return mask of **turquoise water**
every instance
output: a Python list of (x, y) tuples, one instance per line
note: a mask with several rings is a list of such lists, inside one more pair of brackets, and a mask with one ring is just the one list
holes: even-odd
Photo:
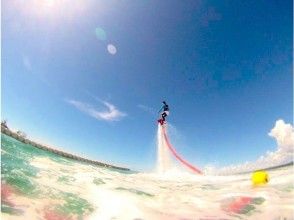
[(70, 219), (74, 220), (91, 219), (201, 219), (293, 219), (294, 190), (293, 183), (294, 177), (291, 166), (269, 171), (270, 181), (265, 187), (252, 187), (250, 180), (250, 174), (246, 174), (230, 176), (200, 176), (177, 173), (170, 173), (166, 175), (160, 175), (153, 173), (140, 173), (122, 172), (75, 161), (22, 143), (2, 133), (1, 138), (1, 163), (2, 167), (1, 174), (1, 211), (2, 219), (40, 219), (53, 220)]
[[(2, 134), (1, 137), (1, 162), (2, 168), (1, 172), (2, 194), (1, 212), (6, 214), (9, 216), (20, 216), (24, 216), (26, 209), (23, 205), (19, 206), (17, 197), (20, 197), (25, 200), (46, 200), (50, 199), (55, 200), (60, 200), (61, 202), (49, 207), (44, 207), (44, 216), (38, 216), (45, 219), (51, 219), (45, 216), (53, 214), (59, 216), (70, 216), (81, 219), (94, 210), (93, 206), (86, 200), (82, 198), (76, 193), (69, 192), (55, 188), (57, 187), (40, 184), (41, 175), (47, 168), (31, 165), (31, 162), (38, 158), (45, 158), (53, 162), (67, 167), (62, 175), (58, 175), (57, 182), (61, 184), (69, 184), (75, 181), (75, 178), (71, 176), (68, 168), (78, 163), (50, 152), (39, 149), (27, 144), (22, 143), (6, 135)], [(54, 169), (50, 172), (54, 173)]]

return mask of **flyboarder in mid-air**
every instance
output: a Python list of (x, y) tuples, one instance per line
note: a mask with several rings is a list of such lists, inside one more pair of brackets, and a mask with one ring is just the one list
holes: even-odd
[(163, 103), (163, 105), (159, 111), (159, 114), (161, 111), (161, 117), (162, 118), (158, 119), (158, 121), (162, 126), (165, 121), (165, 117), (169, 115), (169, 107), (165, 101), (161, 102)]
[(187, 161), (182, 158), (176, 151), (175, 149), (171, 144), (168, 138), (166, 130), (166, 126), (164, 126), (165, 119), (169, 114), (169, 107), (165, 101), (162, 101), (163, 105), (159, 111), (160, 115), (161, 115), (160, 119), (157, 120), (158, 122), (161, 126), (158, 126), (158, 131), (160, 131), (161, 132), (157, 134), (161, 136), (161, 137), (166, 146), (174, 156), (177, 159), (184, 165), (194, 172), (198, 174), (202, 174), (201, 170), (191, 164)]

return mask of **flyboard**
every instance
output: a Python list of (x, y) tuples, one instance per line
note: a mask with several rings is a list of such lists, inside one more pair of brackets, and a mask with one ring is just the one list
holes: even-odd
[(181, 157), (176, 151), (175, 149), (170, 142), (166, 133), (166, 131), (165, 127), (166, 123), (163, 119), (159, 119), (157, 122), (161, 125), (161, 127), (164, 137), (164, 139), (168, 148), (174, 156), (177, 159), (184, 165), (194, 172), (194, 173), (201, 174), (202, 174), (201, 170), (192, 165)]

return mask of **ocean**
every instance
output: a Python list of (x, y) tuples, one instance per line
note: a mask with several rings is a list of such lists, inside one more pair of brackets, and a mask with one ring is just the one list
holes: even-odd
[[(6, 220), (12, 219), (29, 220), (39, 219), (52, 220), (82, 220), (93, 219), (117, 220), (121, 219), (132, 220), (196, 220), (245, 219), (268, 220), (292, 220), (294, 209), (294, 181), (293, 166), (289, 166), (268, 170), (269, 180), (268, 184), (258, 187), (251, 185), (251, 173), (228, 175), (197, 175), (190, 173), (173, 170), (150, 173), (121, 171), (93, 165), (69, 159), (34, 147), (16, 140), (4, 134), (1, 134), (1, 219)], [(161, 170), (164, 165), (161, 160)]]

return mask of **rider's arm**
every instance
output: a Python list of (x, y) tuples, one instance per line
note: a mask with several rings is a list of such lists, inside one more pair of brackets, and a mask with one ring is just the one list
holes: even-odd
[(163, 109), (165, 107), (160, 107), (162, 108), (157, 112), (160, 113)]

